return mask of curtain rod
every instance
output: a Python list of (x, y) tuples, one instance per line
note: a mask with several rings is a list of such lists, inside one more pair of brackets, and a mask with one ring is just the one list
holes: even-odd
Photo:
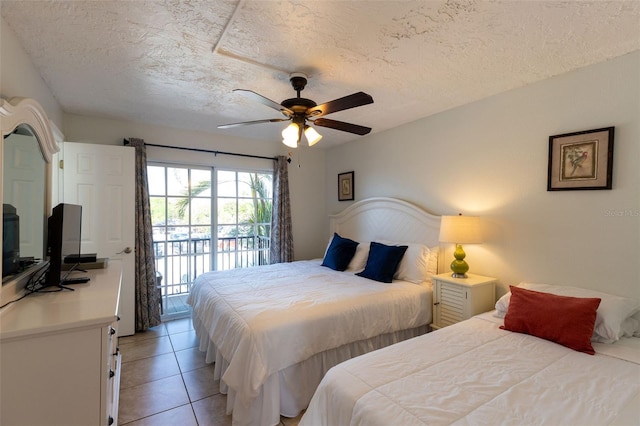
[[(162, 145), (156, 144), (144, 143), (145, 146), (158, 147), (163, 148), (184, 150), (200, 152), (211, 153), (215, 155), (221, 154), (222, 155), (228, 155), (244, 157), (270, 160), (277, 161), (277, 157), (257, 156), (259, 155), (246, 154), (229, 152), (214, 150), (209, 150), (194, 148), (172, 146)], [(124, 144), (127, 145), (130, 143), (128, 139), (124, 139)], [(291, 163), (291, 158), (287, 158), (287, 162)]]

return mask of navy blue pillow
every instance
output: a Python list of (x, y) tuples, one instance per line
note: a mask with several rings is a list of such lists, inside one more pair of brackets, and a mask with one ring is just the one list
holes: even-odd
[(409, 246), (390, 246), (375, 242), (371, 242), (369, 254), (365, 268), (362, 272), (355, 274), (363, 277), (386, 283), (391, 283), (394, 275), (408, 247)]
[(359, 243), (350, 239), (342, 237), (335, 232), (333, 238), (326, 253), (321, 266), (326, 266), (337, 271), (342, 271), (346, 270), (355, 253), (357, 247)]

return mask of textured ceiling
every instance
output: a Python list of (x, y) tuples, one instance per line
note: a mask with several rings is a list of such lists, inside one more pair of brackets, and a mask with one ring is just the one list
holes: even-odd
[[(283, 117), (276, 111), (231, 92), (235, 88), (250, 89), (277, 102), (296, 96), (289, 82), (289, 72), (303, 71), (309, 75), (309, 83), (301, 95), (321, 103), (362, 90), (374, 97), (374, 104), (332, 114), (326, 118), (372, 127), (374, 133), (501, 92), (640, 49), (640, 1), (476, 1), (472, 0), (364, 1), (221, 1), (0, 1), (0, 11), (66, 112), (216, 132), (243, 137), (278, 140), (284, 123), (271, 123), (221, 130), (215, 127), (220, 124)], [(325, 137), (319, 145), (327, 147), (361, 137), (330, 129), (318, 128)]]

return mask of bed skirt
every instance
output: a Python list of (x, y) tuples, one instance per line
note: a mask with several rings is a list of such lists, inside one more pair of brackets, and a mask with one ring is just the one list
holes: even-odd
[(209, 329), (193, 314), (192, 319), (194, 328), (199, 341), (199, 350), (206, 353), (205, 362), (210, 363), (215, 362), (214, 379), (220, 381), (220, 392), (227, 395), (227, 414), (233, 414), (233, 426), (248, 425), (273, 426), (280, 423), (280, 416), (295, 417), (307, 407), (316, 389), (326, 372), (335, 365), (352, 358), (428, 332), (430, 328), (426, 325), (411, 329), (381, 335), (345, 345), (319, 353), (297, 364), (292, 365), (269, 376), (262, 387), (258, 396), (247, 406), (240, 398), (235, 398), (235, 391), (229, 388), (221, 379), (229, 363), (223, 357), (209, 337)]

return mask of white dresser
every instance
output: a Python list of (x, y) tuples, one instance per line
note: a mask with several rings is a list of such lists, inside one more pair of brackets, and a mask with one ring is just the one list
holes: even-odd
[(469, 318), (474, 315), (492, 310), (495, 304), (495, 278), (471, 274), (468, 274), (468, 278), (453, 278), (450, 272), (437, 275), (432, 278), (434, 287), (434, 308), (432, 329), (436, 329), (451, 325)]
[(83, 426), (116, 424), (117, 416), (121, 357), (117, 347), (117, 315), (121, 283), (122, 268), (119, 261), (112, 261), (107, 268), (86, 272), (74, 272), (73, 276), (91, 276), (90, 283), (73, 285), (74, 291), (64, 291), (45, 294), (35, 293), (6, 307), (0, 314), (0, 424), (9, 426), (20, 425), (78, 425)]

